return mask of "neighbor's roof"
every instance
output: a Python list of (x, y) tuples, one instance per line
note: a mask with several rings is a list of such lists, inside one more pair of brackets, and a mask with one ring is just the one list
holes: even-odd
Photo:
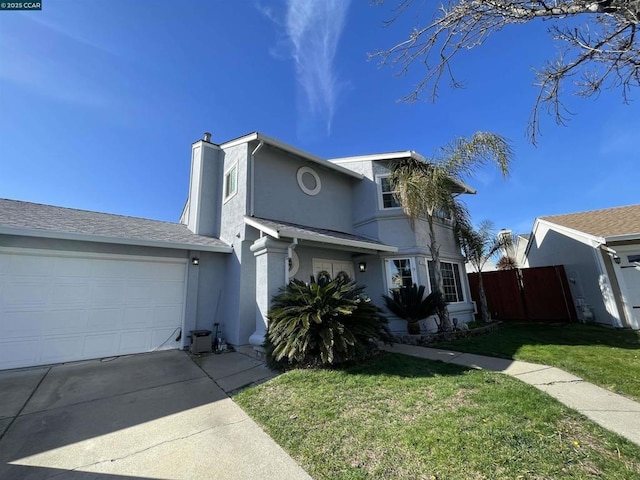
[(594, 236), (606, 239), (612, 239), (612, 237), (640, 236), (640, 204), (635, 205), (568, 214), (543, 217), (539, 219)]
[(287, 238), (312, 241), (322, 243), (341, 246), (358, 249), (391, 252), (397, 252), (397, 248), (362, 236), (343, 232), (312, 227), (297, 224), (254, 217), (245, 217), (245, 223), (277, 239), (282, 237)]
[(216, 238), (193, 234), (185, 225), (175, 223), (67, 208), (6, 199), (0, 199), (0, 234), (5, 234), (120, 244), (209, 251), (230, 253), (232, 250), (230, 246)]

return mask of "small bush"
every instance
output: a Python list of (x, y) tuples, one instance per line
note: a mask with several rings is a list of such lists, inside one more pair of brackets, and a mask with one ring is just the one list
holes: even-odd
[(391, 296), (383, 295), (383, 299), (388, 310), (398, 317), (407, 321), (407, 330), (409, 334), (420, 334), (420, 326), (419, 321), (436, 314), (440, 308), (447, 308), (440, 292), (435, 291), (424, 297), (425, 287), (414, 284), (410, 287), (406, 287), (390, 290)]
[(341, 275), (335, 279), (321, 279), (307, 283), (294, 279), (273, 298), (270, 314), (265, 347), (270, 361), (291, 366), (332, 365), (363, 358), (377, 350), (376, 339), (390, 343), (392, 338), (388, 326), (388, 322), (378, 307), (363, 293), (365, 286), (360, 286)]

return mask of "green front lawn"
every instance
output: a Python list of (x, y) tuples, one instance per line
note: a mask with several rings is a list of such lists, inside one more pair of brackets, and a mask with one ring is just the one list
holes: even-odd
[(545, 364), (563, 369), (588, 381), (640, 401), (640, 332), (636, 331), (606, 328), (592, 325), (572, 324), (559, 325), (520, 323), (507, 323), (500, 329), (489, 334), (448, 342), (436, 343), (434, 347), (446, 348), (459, 351)]
[(293, 370), (263, 385), (243, 391), (234, 398), (282, 446), (316, 479), (533, 479), (577, 479), (600, 478), (627, 480), (640, 479), (640, 448), (590, 422), (534, 388), (504, 375), (394, 354), (388, 354), (368, 365), (344, 370)]

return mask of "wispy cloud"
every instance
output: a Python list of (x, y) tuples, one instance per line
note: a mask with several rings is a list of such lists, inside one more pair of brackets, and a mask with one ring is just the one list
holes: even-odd
[(347, 83), (340, 80), (336, 71), (334, 62), (340, 38), (345, 26), (350, 0), (286, 0), (286, 12), (283, 20), (279, 21), (272, 8), (260, 7), (262, 13), (283, 28), (287, 39), (287, 56), (294, 60), (300, 92), (298, 100), (300, 118), (303, 119), (312, 115), (316, 121), (320, 121), (329, 133), (339, 98)]

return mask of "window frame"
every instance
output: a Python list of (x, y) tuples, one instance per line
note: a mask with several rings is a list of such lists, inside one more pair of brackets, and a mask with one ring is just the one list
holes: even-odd
[[(377, 188), (378, 198), (378, 202), (379, 210), (398, 210), (403, 208), (398, 203), (393, 195), (397, 190), (393, 190), (386, 192), (383, 191), (382, 186), (383, 179), (386, 179), (390, 177), (390, 173), (385, 174), (377, 174), (375, 177)], [(393, 200), (398, 206), (386, 207), (384, 205), (384, 195), (391, 194)]]
[[(223, 203), (225, 203), (236, 195), (238, 190), (238, 165), (239, 164), (235, 163), (225, 171), (223, 178)], [(235, 179), (233, 185), (234, 187), (232, 191), (228, 188), (231, 178)]]
[(406, 256), (408, 257), (388, 257), (384, 259), (385, 281), (387, 289), (386, 294), (390, 293), (391, 291), (396, 290), (407, 287), (407, 285), (403, 285), (399, 287), (393, 285), (393, 279), (391, 269), (392, 262), (400, 260), (409, 261), (409, 271), (411, 275), (411, 285), (417, 284), (416, 257)]
[[(449, 304), (460, 303), (464, 303), (466, 295), (462, 280), (461, 273), (464, 269), (459, 262), (444, 260), (440, 260), (441, 268), (441, 272), (443, 272), (442, 267), (443, 264), (447, 264), (451, 265), (451, 269), (453, 276), (453, 285), (445, 285), (445, 279), (443, 274), (443, 288), (445, 291), (443, 293), (445, 301)], [(430, 286), (430, 291), (433, 291), (435, 286), (433, 283), (435, 279), (435, 270), (433, 269), (434, 261), (432, 260), (427, 260), (427, 270)], [(447, 300), (447, 295), (446, 290), (451, 287), (455, 287), (456, 299), (455, 301)]]

